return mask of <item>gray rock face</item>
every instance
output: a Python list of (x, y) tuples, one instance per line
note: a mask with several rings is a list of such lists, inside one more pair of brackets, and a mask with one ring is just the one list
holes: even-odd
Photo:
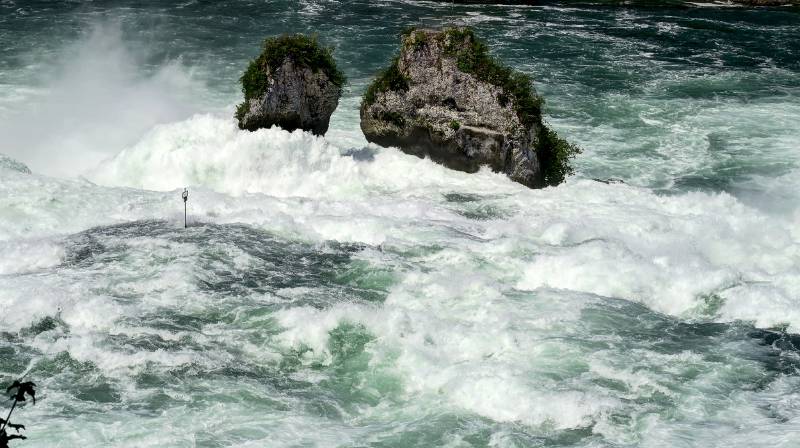
[(3, 154), (0, 154), (0, 169), (4, 169), (21, 173), (26, 174), (31, 174), (31, 170), (23, 163)]
[(482, 166), (489, 166), (493, 171), (506, 173), (512, 180), (533, 188), (542, 187), (542, 173), (535, 149), (541, 129), (540, 120), (528, 126), (523, 125), (514, 108), (513, 100), (502, 88), (480, 80), (473, 75), (459, 70), (457, 59), (445, 51), (445, 45), (466, 45), (470, 43), (446, 42), (447, 34), (432, 30), (418, 30), (403, 37), (402, 47), (397, 63), (397, 71), (405, 79), (407, 88), (397, 88), (376, 92), (373, 98), (366, 96), (361, 108), (361, 128), (368, 141), (385, 146), (395, 146), (407, 153), (431, 159), (453, 169), (468, 172), (476, 172)]
[(289, 57), (277, 68), (268, 67), (266, 72), (268, 87), (261, 97), (249, 99), (246, 111), (239, 121), (239, 127), (250, 131), (277, 125), (288, 131), (299, 129), (312, 132), (316, 135), (323, 135), (327, 132), (331, 115), (337, 107), (342, 88), (333, 83), (323, 71), (314, 71), (310, 68), (296, 63)]

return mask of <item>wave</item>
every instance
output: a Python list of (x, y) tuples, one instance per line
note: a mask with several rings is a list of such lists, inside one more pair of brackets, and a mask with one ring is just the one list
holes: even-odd
[[(504, 270), (501, 290), (536, 291), (554, 289), (628, 300), (648, 305), (653, 310), (688, 319), (745, 320), (762, 327), (788, 325), (796, 331), (800, 325), (795, 286), (800, 279), (800, 254), (795, 212), (774, 214), (749, 206), (730, 194), (697, 192), (664, 195), (633, 186), (574, 179), (559, 187), (531, 191), (487, 170), (473, 175), (451, 171), (437, 164), (391, 149), (369, 146), (356, 150), (341, 148), (323, 138), (296, 131), (291, 133), (276, 128), (250, 132), (239, 131), (232, 119), (199, 114), (185, 121), (159, 126), (133, 146), (94, 170), (87, 181), (70, 181), (20, 174), (2, 179), (3, 209), (15, 211), (0, 229), (0, 239), (40, 238), (99, 225), (141, 219), (166, 219), (182, 224), (181, 187), (190, 186), (189, 221), (218, 223), (241, 222), (307, 241), (337, 240), (406, 250), (427, 245), (450, 247), (456, 259), (477, 261), (488, 256)], [(459, 264), (449, 275), (461, 279), (464, 267)], [(78, 206), (84, 211), (77, 217), (71, 212)], [(436, 270), (450, 272), (443, 265)]]
[[(200, 185), (228, 194), (262, 193), (279, 197), (301, 196), (318, 198), (331, 197), (364, 196), (384, 193), (407, 194), (433, 189), (450, 188), (475, 182), (474, 178), (464, 173), (454, 172), (434, 164), (420, 163), (419, 159), (408, 157), (395, 150), (383, 150), (375, 146), (341, 148), (321, 137), (316, 137), (298, 130), (290, 133), (276, 127), (250, 132), (240, 131), (233, 120), (203, 113), (181, 122), (156, 127), (139, 142), (87, 174), (88, 178), (100, 184), (164, 191), (191, 185)], [(507, 188), (502, 177), (486, 171), (476, 177), (487, 188), (502, 189)]]

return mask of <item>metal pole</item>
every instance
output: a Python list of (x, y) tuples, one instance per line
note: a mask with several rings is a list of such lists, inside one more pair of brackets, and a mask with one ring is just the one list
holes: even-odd
[(184, 228), (187, 228), (187, 208), (188, 192), (188, 188), (184, 188), (184, 190), (182, 193), (182, 198), (184, 202)]

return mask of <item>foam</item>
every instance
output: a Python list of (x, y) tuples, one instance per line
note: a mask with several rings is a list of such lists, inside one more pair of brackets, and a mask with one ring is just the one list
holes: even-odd
[(279, 323), (285, 330), (279, 339), (288, 347), (308, 347), (306, 363), (332, 361), (327, 345), (330, 332), (343, 322), (356, 322), (365, 326), (376, 340), (366, 347), (372, 358), (369, 364), (377, 368), (387, 361), (403, 380), (405, 394), (416, 401), (451, 412), (468, 412), (498, 421), (559, 429), (586, 427), (605, 417), (609, 411), (619, 406), (618, 402), (592, 390), (576, 389), (556, 390), (553, 383), (537, 370), (549, 370), (545, 365), (559, 366), (571, 349), (564, 345), (542, 340), (543, 334), (553, 332), (580, 316), (580, 303), (564, 299), (558, 318), (540, 317), (544, 303), (510, 301), (499, 294), (494, 280), (481, 274), (473, 258), (446, 257), (451, 263), (435, 264), (440, 272), (408, 275), (379, 309), (351, 304), (337, 306), (324, 310), (307, 307), (292, 308), (275, 313)]
[(18, 240), (16, 241), (0, 241), (0, 252), (3, 256), (0, 260), (0, 275), (22, 274), (34, 272), (38, 270), (55, 267), (62, 262), (64, 255), (64, 249), (62, 245), (50, 241), (42, 240)]
[[(33, 101), (46, 113), (21, 118), (64, 119), (62, 102), (75, 110), (76, 121), (97, 126), (52, 125), (14, 150), (40, 158), (32, 174), (0, 168), (0, 304), (15, 312), (0, 314), (0, 327), (36, 355), (28, 365), (68, 355), (92, 372), (80, 378), (88, 387), (110, 383), (120, 402), (100, 403), (75, 397), (71, 366), (43, 380), (46, 400), (25, 409), (32, 421), (49, 421), (28, 443), (100, 446), (224, 445), (319, 446), (418, 444), (509, 446), (557, 444), (665, 447), (691, 443), (710, 446), (790, 446), (797, 438), (798, 379), (772, 369), (773, 358), (789, 359), (796, 354), (759, 346), (742, 323), (720, 329), (704, 323), (740, 321), (799, 332), (800, 215), (793, 120), (800, 112), (788, 96), (747, 101), (723, 98), (674, 98), (664, 92), (727, 86), (743, 74), (666, 71), (634, 93), (588, 96), (576, 89), (548, 96), (555, 107), (590, 101), (618, 110), (617, 121), (598, 121), (606, 109), (551, 116), (553, 127), (587, 148), (577, 161), (578, 175), (559, 187), (532, 191), (491, 172), (459, 173), (393, 149), (367, 144), (358, 129), (358, 96), (344, 97), (325, 138), (273, 128), (250, 133), (236, 129), (231, 107), (222, 112), (191, 115), (195, 106), (182, 107), (183, 93), (207, 95), (178, 62), (147, 69), (113, 26), (83, 37), (46, 90), (25, 90), (2, 105), (4, 118)], [(345, 278), (354, 268), (391, 276), (369, 301), (358, 294), (358, 279), (332, 298), (327, 288), (343, 286), (338, 265), (332, 282), (229, 295), (207, 286), (261, 267), (262, 261), (237, 245), (195, 240), (192, 228), (184, 234), (181, 189), (189, 186), (189, 224), (245, 223), (280, 239), (326, 251), (330, 240), (359, 243), (343, 257)], [(646, 70), (659, 70), (657, 45), (598, 33), (597, 17), (585, 19), (564, 8), (572, 17), (566, 27), (519, 19), (505, 34), (528, 37), (531, 24), (543, 38), (564, 35), (613, 43), (633, 55), (653, 53)], [(330, 350), (330, 332), (344, 324), (356, 324), (370, 335), (363, 357), (341, 365)], [(119, 238), (103, 229), (82, 234), (88, 228), (152, 219), (166, 220), (174, 235)], [(730, 185), (679, 187), (673, 180), (704, 175), (708, 167)], [(78, 261), (70, 250), (81, 244), (98, 243), (109, 250)], [(24, 330), (47, 316), (58, 318), (58, 328), (34, 335)], [(614, 19), (629, 28), (647, 25), (632, 9)], [(743, 178), (726, 178), (728, 157), (743, 162)], [(136, 75), (113, 71), (99, 84), (94, 74), (113, 64)], [(585, 179), (622, 176), (628, 184), (607, 185)], [(80, 169), (108, 156), (83, 179), (74, 177)], [(686, 346), (670, 347), (683, 331), (690, 332)], [(141, 387), (152, 374), (168, 383)], [(109, 88), (122, 94), (108, 102), (101, 93)], [(496, 19), (474, 13), (468, 20), (485, 23)], [(532, 64), (507, 48), (518, 65)], [(151, 339), (167, 348), (139, 347)]]
[[(143, 140), (90, 173), (92, 181), (117, 188), (106, 188), (79, 181), (67, 181), (11, 174), (2, 184), (12, 216), (0, 229), (0, 239), (44, 236), (100, 224), (147, 218), (181, 219), (177, 200), (180, 188), (190, 186), (190, 220), (251, 223), (289, 237), (312, 241), (337, 240), (379, 245), (453, 244), (455, 256), (463, 256), (465, 250), (492, 254), (492, 262), (504, 265), (508, 280), (521, 290), (556, 288), (636, 301), (658, 311), (681, 317), (717, 316), (722, 319), (758, 321), (760, 325), (800, 324), (797, 316), (772, 311), (766, 319), (761, 306), (748, 306), (746, 296), (761, 283), (771, 283), (776, 305), (794, 303), (792, 291), (799, 280), (796, 230), (790, 210), (776, 215), (749, 206), (729, 194), (696, 192), (667, 196), (624, 184), (610, 185), (574, 179), (561, 187), (535, 191), (514, 184), (500, 175), (485, 171), (472, 175), (451, 171), (433, 163), (389, 149), (373, 147), (373, 159), (357, 160), (329, 140), (297, 131), (291, 133), (275, 128), (250, 132), (238, 131), (233, 120), (206, 114), (153, 129)], [(453, 191), (474, 195), (500, 213), (484, 223), (468, 219), (442, 196)], [(85, 210), (77, 219), (69, 216), (76, 202)], [(721, 310), (709, 308), (714, 296), (723, 298)]]
[[(406, 156), (395, 150), (379, 150), (376, 146), (374, 160), (360, 160), (342, 155), (346, 148), (340, 148), (321, 137), (316, 137), (298, 130), (290, 133), (276, 127), (249, 132), (239, 130), (232, 119), (202, 113), (184, 121), (156, 127), (138, 143), (88, 174), (89, 179), (101, 184), (159, 190), (172, 190), (188, 185), (200, 185), (237, 196), (249, 193), (262, 193), (279, 197), (348, 197), (394, 193), (410, 195), (448, 183), (451, 188), (472, 183), (472, 178), (465, 174), (447, 170), (443, 167)], [(478, 178), (500, 178), (488, 172)], [(502, 182), (494, 181), (496, 188), (502, 188)]]

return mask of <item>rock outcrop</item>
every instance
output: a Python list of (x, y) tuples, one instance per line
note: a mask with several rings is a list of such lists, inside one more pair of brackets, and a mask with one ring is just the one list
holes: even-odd
[(254, 130), (275, 125), (289, 131), (300, 129), (324, 136), (329, 126), (330, 117), (337, 106), (345, 80), (344, 75), (337, 68), (329, 48), (321, 47), (316, 39), (301, 35), (284, 35), (266, 40), (261, 55), (251, 62), (247, 70), (241, 78), (244, 101), (237, 109), (236, 115), (241, 129)]
[(31, 170), (23, 163), (1, 153), (0, 154), (0, 169), (4, 169), (21, 173), (26, 174), (31, 174)]
[(412, 30), (403, 34), (400, 53), (388, 68), (384, 70), (367, 90), (361, 105), (361, 127), (368, 141), (382, 145), (399, 147), (402, 151), (422, 157), (426, 156), (453, 169), (474, 173), (482, 166), (489, 166), (493, 171), (506, 173), (512, 180), (533, 188), (559, 184), (572, 170), (568, 161), (580, 150), (560, 138), (543, 123), (541, 115), (542, 100), (534, 91), (529, 77), (502, 65), (489, 56), (487, 47), (476, 39), (469, 28), (450, 28), (442, 31), (430, 30)]

